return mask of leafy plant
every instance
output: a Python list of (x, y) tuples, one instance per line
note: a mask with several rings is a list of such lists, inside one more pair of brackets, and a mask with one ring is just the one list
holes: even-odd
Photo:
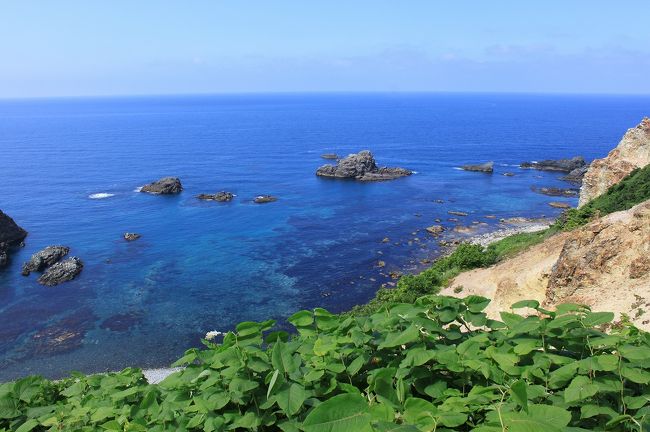
[[(355, 431), (541, 431), (590, 430), (647, 431), (650, 408), (650, 335), (627, 324), (605, 332), (614, 314), (595, 312), (581, 305), (561, 305), (554, 311), (543, 310), (537, 301), (524, 301), (501, 313), (501, 320), (490, 320), (483, 312), (490, 300), (473, 295), (462, 299), (430, 295), (421, 297), (412, 304), (398, 303), (385, 304), (374, 314), (355, 316), (334, 315), (321, 308), (298, 312), (288, 319), (296, 333), (274, 331), (274, 321), (241, 323), (219, 343), (204, 341), (206, 349), (191, 349), (175, 364), (186, 366), (157, 385), (148, 385), (139, 369), (127, 369), (118, 373), (85, 376), (78, 374), (58, 382), (32, 377), (0, 385), (0, 431), (72, 430), (79, 431), (222, 431), (235, 430), (332, 432)], [(513, 312), (522, 308), (535, 313), (529, 316)]]

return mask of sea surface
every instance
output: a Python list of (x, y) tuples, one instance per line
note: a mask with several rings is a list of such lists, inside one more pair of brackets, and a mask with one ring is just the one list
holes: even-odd
[[(552, 198), (532, 192), (533, 187), (572, 187), (556, 174), (517, 168), (521, 161), (582, 155), (588, 159), (605, 156), (618, 142), (627, 128), (635, 126), (650, 110), (649, 97), (474, 94), (277, 94), (257, 95), (9, 100), (0, 101), (0, 207), (29, 232), (25, 247), (13, 255), (11, 264), (0, 276), (0, 382), (31, 373), (59, 378), (73, 370), (95, 372), (132, 366), (151, 367), (166, 366), (199, 341), (207, 331), (232, 329), (240, 320), (282, 319), (300, 309), (321, 306), (337, 313), (370, 299), (391, 271), (417, 271), (421, 259), (439, 254), (438, 242), (422, 230), (439, 217), (450, 230), (455, 224), (474, 225), (478, 232), (499, 228), (499, 218), (556, 216), (559, 211), (548, 206), (549, 201), (577, 202), (576, 198)], [(314, 174), (323, 153), (346, 154), (371, 149), (380, 165), (408, 167), (418, 173), (410, 177), (378, 184), (317, 178)], [(53, 244), (64, 244), (86, 264), (79, 278), (53, 288), (37, 284), (37, 275), (21, 277), (20, 266), (35, 251)], [(185, 189), (179, 196), (153, 196), (136, 192), (141, 185), (164, 176), (179, 176)], [(231, 203), (202, 202), (195, 195), (228, 190), (237, 195)], [(461, 164), (495, 161), (494, 175), (458, 170)], [(277, 195), (279, 201), (262, 205), (251, 202), (259, 194)], [(450, 209), (470, 213), (457, 222), (448, 221)], [(143, 237), (135, 242), (123, 241), (123, 232), (139, 232)]]

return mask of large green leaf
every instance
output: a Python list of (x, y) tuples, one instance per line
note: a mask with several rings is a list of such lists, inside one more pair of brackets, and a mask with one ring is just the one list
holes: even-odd
[(596, 384), (593, 384), (589, 378), (584, 376), (576, 376), (571, 382), (564, 392), (564, 399), (566, 403), (571, 403), (587, 399), (593, 396), (598, 392), (599, 388)]
[(303, 386), (293, 382), (292, 384), (283, 386), (275, 395), (277, 403), (287, 416), (291, 417), (295, 415), (301, 408), (308, 395)]
[(303, 423), (302, 427), (305, 432), (372, 432), (369, 409), (367, 402), (362, 396), (351, 394), (343, 394), (333, 397), (322, 403), (316, 407), (308, 414)]

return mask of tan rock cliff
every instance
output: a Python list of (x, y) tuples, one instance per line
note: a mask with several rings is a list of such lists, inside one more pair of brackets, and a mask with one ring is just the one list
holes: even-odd
[(512, 258), (487, 269), (479, 269), (459, 274), (441, 294), (465, 297), (473, 293), (493, 299), (487, 312), (496, 319), (499, 310), (508, 310), (512, 303), (525, 299), (536, 299), (548, 307), (568, 302), (585, 304), (598, 311), (614, 311), (619, 316), (625, 312), (638, 327), (650, 330), (650, 199), (628, 210), (611, 214), (571, 232), (558, 234)]
[(646, 117), (634, 128), (628, 130), (616, 148), (611, 151), (606, 158), (593, 160), (584, 177), (580, 193), (579, 206), (583, 205), (592, 199), (606, 192), (608, 188), (619, 182), (633, 170), (650, 164), (650, 119)]

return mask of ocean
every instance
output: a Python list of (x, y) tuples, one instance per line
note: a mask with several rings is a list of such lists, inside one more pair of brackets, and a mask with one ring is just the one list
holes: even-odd
[[(72, 371), (94, 372), (132, 367), (165, 367), (212, 330), (226, 331), (242, 320), (283, 319), (299, 309), (321, 307), (337, 313), (368, 300), (382, 283), (391, 282), (390, 271), (418, 271), (422, 259), (441, 253), (437, 241), (423, 230), (438, 218), (451, 229), (449, 209), (470, 213), (458, 222), (484, 231), (499, 228), (499, 218), (555, 216), (561, 211), (547, 205), (551, 200), (576, 204), (578, 199), (549, 197), (530, 190), (537, 187), (572, 187), (557, 174), (517, 168), (521, 161), (584, 156), (587, 160), (607, 155), (626, 131), (650, 112), (650, 97), (585, 95), (429, 94), (284, 94), (9, 100), (0, 100), (0, 208), (29, 232), (25, 247), (13, 254), (10, 266), (0, 273), (0, 382), (33, 373), (58, 378)], [(364, 183), (319, 178), (314, 175), (324, 153), (346, 154), (371, 149), (379, 165), (406, 167), (417, 174), (390, 182)], [(79, 278), (51, 288), (38, 285), (35, 275), (22, 277), (19, 269), (32, 253), (55, 243), (65, 245), (86, 264)], [(137, 192), (140, 186), (164, 176), (179, 176), (185, 190), (178, 196), (154, 196)], [(231, 203), (201, 202), (195, 195), (223, 190), (237, 194)], [(496, 162), (494, 175), (458, 170), (462, 164), (491, 161)], [(254, 196), (274, 194), (279, 201), (262, 205), (251, 203)], [(127, 243), (121, 236), (126, 232), (139, 232), (143, 238)]]

